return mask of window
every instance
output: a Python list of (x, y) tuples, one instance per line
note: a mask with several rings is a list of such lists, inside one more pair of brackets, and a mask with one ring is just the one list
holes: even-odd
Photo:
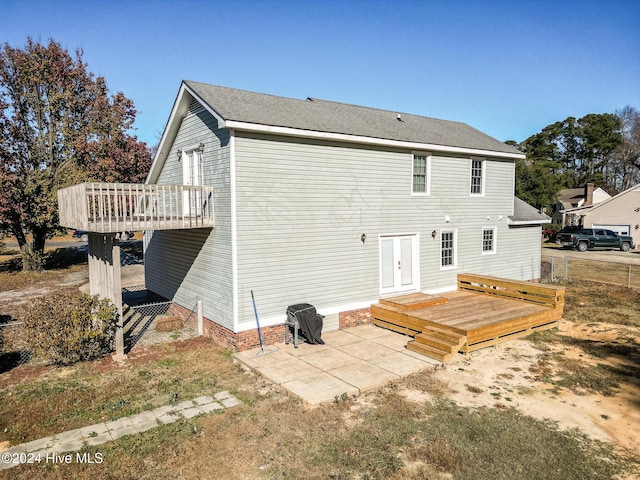
[(473, 195), (484, 195), (484, 160), (480, 159), (472, 159), (471, 164), (471, 182), (470, 193)]
[[(202, 152), (201, 147), (191, 149), (182, 151), (181, 156), (183, 171), (183, 184), (189, 186), (199, 186), (203, 185), (203, 171)], [(190, 190), (188, 189), (183, 192), (183, 211), (184, 215), (200, 215), (202, 210), (202, 194), (200, 190)]]
[(455, 233), (454, 229), (449, 231), (441, 231), (441, 269), (455, 268), (456, 264), (456, 242)]
[(419, 155), (415, 154), (413, 156), (413, 175), (412, 192), (415, 194), (420, 194), (429, 195), (430, 191), (430, 172), (431, 156), (424, 154)]
[(482, 229), (482, 254), (496, 254), (496, 227), (486, 227)]

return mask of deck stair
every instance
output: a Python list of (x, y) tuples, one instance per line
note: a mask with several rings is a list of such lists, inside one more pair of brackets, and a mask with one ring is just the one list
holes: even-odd
[(416, 314), (426, 308), (447, 303), (448, 299), (445, 297), (420, 293), (380, 299), (378, 304), (371, 305), (372, 324), (385, 328), (407, 335), (414, 336), (422, 332), (423, 327), (428, 323), (419, 318)]
[(445, 362), (452, 360), (467, 341), (466, 335), (454, 331), (428, 325), (423, 328), (422, 333), (415, 335), (414, 340), (407, 342), (407, 349), (416, 352), (437, 360)]
[(416, 293), (412, 294), (380, 299), (380, 304), (397, 307), (404, 310), (415, 310), (440, 304), (447, 303), (448, 299), (445, 297), (420, 293)]

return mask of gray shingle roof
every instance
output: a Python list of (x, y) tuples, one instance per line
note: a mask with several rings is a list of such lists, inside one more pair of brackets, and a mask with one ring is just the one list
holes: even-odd
[(550, 217), (542, 213), (536, 208), (517, 197), (514, 197), (514, 214), (508, 217), (512, 222), (522, 224), (535, 224), (550, 223)]
[(224, 120), (329, 133), (343, 134), (381, 139), (485, 150), (520, 155), (518, 150), (483, 133), (463, 123), (443, 120), (402, 113), (400, 121), (396, 112), (316, 99), (301, 100), (217, 86), (191, 81), (184, 81), (185, 85), (193, 91), (199, 99), (220, 115)]

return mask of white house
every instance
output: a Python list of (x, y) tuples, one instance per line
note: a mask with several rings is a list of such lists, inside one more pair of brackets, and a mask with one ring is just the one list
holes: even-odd
[[(266, 342), (283, 341), (286, 307), (298, 303), (312, 303), (325, 317), (325, 329), (334, 329), (369, 321), (369, 307), (381, 297), (410, 292), (436, 293), (455, 289), (457, 273), (469, 272), (530, 281), (540, 276), (540, 225), (551, 220), (514, 196), (514, 161), (525, 156), (514, 148), (461, 123), (310, 98), (298, 100), (187, 81), (181, 85), (146, 184), (171, 185), (206, 185), (212, 187), (216, 221), (214, 227), (150, 231), (145, 236), (145, 271), (147, 288), (180, 308), (191, 309), (197, 297), (203, 300), (206, 333), (232, 349), (246, 349), (259, 344), (251, 295), (253, 290)], [(191, 207), (190, 215), (198, 216), (198, 205)]]
[(580, 213), (582, 216), (581, 221), (583, 226), (587, 228), (603, 228), (611, 230), (619, 234), (632, 236), (635, 244), (640, 246), (640, 183)]
[(581, 217), (587, 211), (594, 206), (612, 197), (604, 190), (600, 187), (595, 187), (593, 183), (587, 183), (584, 188), (573, 188), (560, 190), (557, 197), (557, 201), (554, 207), (554, 212), (552, 216), (552, 221), (563, 226), (572, 225), (580, 225)]

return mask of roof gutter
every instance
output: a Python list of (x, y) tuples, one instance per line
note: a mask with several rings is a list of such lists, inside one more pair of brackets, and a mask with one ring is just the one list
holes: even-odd
[(500, 152), (489, 150), (459, 147), (386, 139), (347, 134), (298, 129), (289, 127), (273, 126), (230, 120), (225, 120), (223, 126), (230, 129), (287, 136), (310, 138), (389, 147), (403, 148), (417, 150), (426, 150), (436, 152), (440, 152), (457, 153), (469, 155), (476, 155), (512, 159), (524, 159), (526, 154)]
[(508, 225), (513, 225), (517, 226), (522, 225), (538, 225), (547, 224), (551, 223), (552, 219), (548, 218), (549, 219), (533, 220), (515, 220), (509, 219)]

